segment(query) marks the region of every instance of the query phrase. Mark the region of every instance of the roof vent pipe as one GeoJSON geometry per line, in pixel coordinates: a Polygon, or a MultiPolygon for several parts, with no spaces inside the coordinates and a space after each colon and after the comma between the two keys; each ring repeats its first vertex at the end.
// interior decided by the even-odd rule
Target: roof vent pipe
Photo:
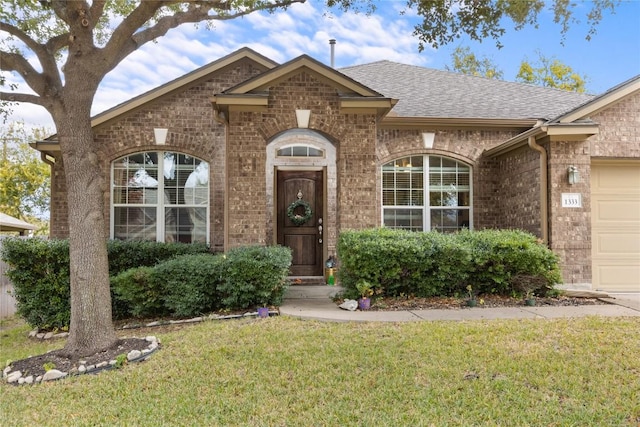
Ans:
{"type": "Polygon", "coordinates": [[[331,47],[331,67],[334,68],[335,68],[335,47],[336,41],[335,39],[331,39],[330,38],[329,43],[331,47]]]}

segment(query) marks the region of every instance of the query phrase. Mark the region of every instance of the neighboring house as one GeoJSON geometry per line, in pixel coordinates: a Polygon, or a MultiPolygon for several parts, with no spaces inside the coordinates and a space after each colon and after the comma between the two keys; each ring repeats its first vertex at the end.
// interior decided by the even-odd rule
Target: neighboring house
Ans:
{"type": "Polygon", "coordinates": [[[26,236],[35,231],[38,227],[28,223],[19,219],[6,214],[0,212],[0,233],[4,234],[17,233],[21,236],[26,236]]]}
{"type": "MultiPolygon", "coordinates": [[[[324,260],[334,253],[341,230],[383,226],[421,231],[497,228],[524,229],[540,237],[561,257],[564,279],[568,286],[620,291],[638,291],[640,282],[640,75],[597,97],[534,86],[493,80],[383,61],[336,70],[304,55],[280,65],[246,47],[171,82],[93,117],[94,136],[99,144],[102,172],[110,177],[105,209],[109,222],[105,237],[189,242],[206,240],[216,251],[247,244],[281,244],[293,248],[292,276],[322,279],[324,260]]],[[[33,145],[52,159],[51,237],[65,237],[68,233],[64,170],[55,137],[33,145]]]]}
{"type": "MultiPolygon", "coordinates": [[[[37,227],[19,219],[0,212],[0,253],[2,252],[3,240],[8,237],[19,236],[26,238],[37,229],[37,227]]],[[[8,265],[0,258],[0,319],[11,316],[16,313],[16,301],[12,294],[13,287],[9,279],[5,274],[8,269],[8,265]]]]}

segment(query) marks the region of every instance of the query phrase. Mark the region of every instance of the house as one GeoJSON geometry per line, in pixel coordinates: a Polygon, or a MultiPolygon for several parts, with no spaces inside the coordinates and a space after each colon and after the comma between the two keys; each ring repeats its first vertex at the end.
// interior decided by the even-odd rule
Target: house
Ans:
{"type": "MultiPolygon", "coordinates": [[[[386,61],[335,69],[304,55],[280,65],[250,49],[244,48],[92,118],[95,137],[99,143],[102,172],[111,178],[105,197],[109,228],[103,231],[109,238],[191,242],[206,241],[217,251],[245,244],[281,244],[293,248],[292,276],[322,280],[324,260],[334,253],[341,230],[380,226],[449,232],[465,228],[518,228],[534,233],[559,255],[567,286],[612,291],[638,291],[640,287],[640,75],[598,96],[462,75],[386,61]]],[[[55,138],[33,144],[52,161],[51,236],[64,238],[68,233],[64,170],[55,138]]]]}

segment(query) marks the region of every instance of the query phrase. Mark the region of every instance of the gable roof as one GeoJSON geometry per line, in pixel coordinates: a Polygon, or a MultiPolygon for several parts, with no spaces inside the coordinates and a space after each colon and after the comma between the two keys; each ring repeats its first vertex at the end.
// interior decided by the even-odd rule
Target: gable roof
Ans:
{"type": "Polygon", "coordinates": [[[7,231],[16,232],[14,231],[22,232],[28,230],[35,230],[38,228],[33,225],[19,219],[0,212],[0,231],[7,231]]]}
{"type": "Polygon", "coordinates": [[[403,117],[440,117],[463,118],[505,119],[551,119],[592,99],[592,95],[582,94],[526,84],[503,81],[404,64],[384,60],[368,64],[340,68],[341,72],[389,97],[400,100],[391,112],[403,117]]]}
{"type": "Polygon", "coordinates": [[[640,74],[615,86],[604,93],[550,120],[540,122],[532,128],[506,141],[500,145],[487,150],[483,153],[490,157],[499,155],[521,146],[527,143],[527,139],[532,137],[537,139],[547,136],[552,138],[557,137],[562,140],[566,140],[572,137],[583,139],[594,135],[599,132],[598,124],[591,120],[589,116],[610,107],[628,96],[640,92],[640,74]]]}
{"type": "Polygon", "coordinates": [[[640,75],[637,75],[615,86],[604,93],[569,111],[554,119],[553,122],[562,123],[570,123],[585,118],[602,110],[610,107],[624,98],[632,94],[640,91],[640,75]]]}
{"type": "Polygon", "coordinates": [[[266,108],[268,100],[268,89],[302,71],[312,74],[319,80],[335,89],[340,99],[340,105],[342,109],[375,109],[380,116],[386,114],[393,106],[397,100],[387,97],[378,92],[307,55],[302,55],[281,65],[266,71],[222,92],[213,96],[213,102],[217,111],[226,113],[229,108],[255,109],[266,108]]]}
{"type": "Polygon", "coordinates": [[[266,69],[277,67],[277,63],[247,47],[244,47],[234,52],[184,75],[158,87],[122,103],[103,112],[98,114],[92,118],[92,126],[96,126],[154,100],[176,90],[183,89],[203,79],[205,79],[211,74],[225,67],[244,59],[249,59],[262,66],[266,69]]]}

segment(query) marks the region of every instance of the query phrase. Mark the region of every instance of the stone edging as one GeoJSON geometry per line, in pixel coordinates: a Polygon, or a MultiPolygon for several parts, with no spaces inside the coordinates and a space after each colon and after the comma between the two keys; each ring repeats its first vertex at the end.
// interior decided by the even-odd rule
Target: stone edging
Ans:
{"type": "MultiPolygon", "coordinates": [[[[213,314],[208,316],[204,316],[187,319],[178,320],[156,321],[147,323],[133,324],[127,324],[117,329],[120,330],[125,330],[156,327],[161,326],[195,323],[216,320],[226,320],[253,317],[258,317],[258,312],[248,312],[243,314],[229,315],[219,315],[213,314]]],[[[64,338],[68,337],[69,333],[68,332],[56,333],[50,332],[44,333],[34,330],[29,332],[29,338],[32,338],[44,340],[64,338]]],[[[279,315],[279,311],[270,310],[268,313],[270,317],[279,315]]]]}
{"type": "MultiPolygon", "coordinates": [[[[35,378],[31,375],[23,378],[21,371],[12,371],[10,365],[3,370],[2,377],[7,383],[19,385],[38,383],[56,380],[70,376],[79,375],[87,373],[97,373],[107,369],[113,368],[117,363],[116,359],[108,362],[102,362],[96,365],[87,365],[81,361],[79,368],[74,368],[69,372],[64,372],[54,369],[49,370],[43,375],[35,378]]],[[[118,330],[123,330],[172,325],[195,323],[213,320],[226,320],[253,317],[259,317],[258,312],[246,312],[248,313],[233,315],[212,315],[180,320],[156,321],[144,324],[138,324],[125,325],[118,330]]],[[[127,355],[127,362],[139,362],[145,360],[160,347],[160,340],[154,336],[148,336],[143,338],[150,343],[148,348],[141,351],[137,350],[130,351],[127,355]]],[[[36,330],[29,332],[29,338],[45,340],[63,338],[68,337],[69,332],[55,333],[51,332],[45,333],[40,333],[36,330]]],[[[280,312],[269,310],[268,316],[277,316],[280,312]]]]}
{"type": "MultiPolygon", "coordinates": [[[[34,378],[32,374],[24,378],[21,371],[12,371],[10,365],[3,370],[2,377],[7,383],[20,385],[38,383],[56,380],[71,376],[91,373],[92,374],[105,370],[114,368],[118,363],[115,359],[109,361],[105,361],[95,365],[87,365],[86,362],[80,361],[80,367],[74,368],[69,372],[64,372],[54,369],[49,370],[43,375],[34,378]]],[[[154,336],[148,336],[144,338],[149,344],[148,348],[141,350],[131,350],[126,356],[128,362],[140,362],[145,360],[153,354],[160,346],[160,342],[158,338],[154,336]]]]}

